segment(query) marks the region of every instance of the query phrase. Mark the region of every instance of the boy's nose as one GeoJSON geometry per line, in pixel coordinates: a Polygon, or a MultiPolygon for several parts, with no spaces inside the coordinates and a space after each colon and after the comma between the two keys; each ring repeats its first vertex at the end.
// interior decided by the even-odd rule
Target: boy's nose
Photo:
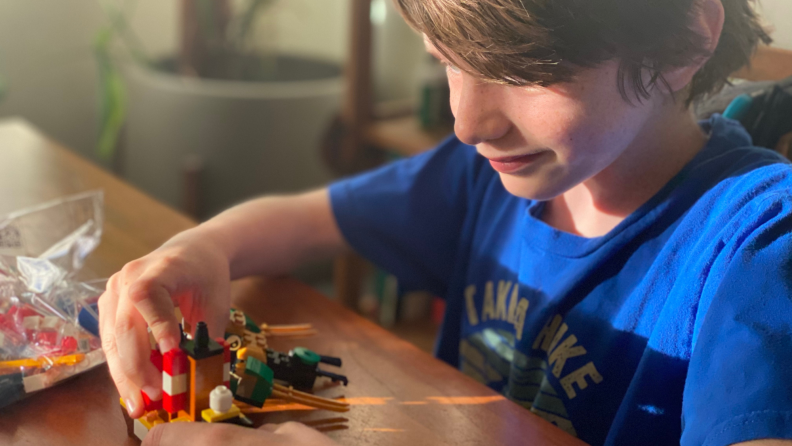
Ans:
{"type": "Polygon", "coordinates": [[[452,107],[455,118],[455,133],[459,140],[470,145],[474,145],[489,141],[496,140],[504,136],[509,131],[511,124],[499,108],[498,91],[499,85],[487,83],[478,79],[466,76],[461,82],[457,83],[456,88],[452,85],[451,97],[452,107]]]}

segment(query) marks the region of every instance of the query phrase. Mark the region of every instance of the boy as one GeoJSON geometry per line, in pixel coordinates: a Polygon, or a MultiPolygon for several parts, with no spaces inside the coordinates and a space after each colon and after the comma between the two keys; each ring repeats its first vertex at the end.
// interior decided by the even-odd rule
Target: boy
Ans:
{"type": "MultiPolygon", "coordinates": [[[[687,107],[695,99],[721,88],[727,75],[746,63],[759,40],[769,41],[746,0],[398,0],[405,18],[424,36],[428,50],[447,65],[456,134],[434,151],[301,196],[264,198],[244,204],[176,237],[152,254],[129,264],[112,278],[100,302],[102,337],[113,377],[133,416],[140,415],[139,389],[158,396],[158,378],[147,364],[147,323],[164,351],[176,346],[177,328],[172,309],[177,303],[188,318],[222,328],[227,313],[229,280],[250,274],[284,274],[305,261],[337,254],[348,244],[398,276],[405,287],[426,289],[447,298],[447,308],[436,355],[590,444],[774,445],[792,437],[792,386],[787,385],[792,347],[789,261],[792,250],[792,168],[776,154],[755,147],[739,124],[717,116],[698,125],[687,107]]],[[[150,438],[166,444],[193,434],[198,442],[231,434],[258,444],[330,444],[329,440],[297,425],[287,424],[270,433],[211,426],[157,428],[150,438]]]]}

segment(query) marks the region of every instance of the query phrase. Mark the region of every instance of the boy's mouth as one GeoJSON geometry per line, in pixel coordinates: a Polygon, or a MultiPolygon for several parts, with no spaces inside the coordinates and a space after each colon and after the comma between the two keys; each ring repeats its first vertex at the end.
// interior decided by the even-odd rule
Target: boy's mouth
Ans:
{"type": "Polygon", "coordinates": [[[543,155],[546,151],[540,151],[534,153],[509,157],[491,158],[489,160],[493,169],[501,173],[513,173],[518,171],[530,164],[543,155]]]}

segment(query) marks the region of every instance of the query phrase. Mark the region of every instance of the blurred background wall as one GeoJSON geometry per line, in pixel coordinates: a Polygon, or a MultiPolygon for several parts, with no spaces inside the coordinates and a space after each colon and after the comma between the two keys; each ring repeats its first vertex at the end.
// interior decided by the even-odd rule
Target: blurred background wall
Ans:
{"type": "MultiPolygon", "coordinates": [[[[0,73],[8,88],[7,96],[0,104],[0,116],[22,115],[54,138],[84,155],[93,158],[97,126],[97,81],[92,46],[98,30],[108,22],[100,7],[101,0],[0,0],[0,73]]],[[[281,0],[271,12],[263,15],[257,37],[274,40],[268,43],[278,49],[343,62],[347,51],[348,0],[281,0]]],[[[398,18],[387,0],[374,0],[375,19],[379,24],[385,38],[375,40],[375,49],[389,52],[378,57],[377,74],[386,81],[377,83],[378,96],[388,98],[404,94],[410,87],[404,80],[414,78],[414,73],[402,73],[398,66],[405,58],[415,60],[420,56],[420,42],[398,18]]],[[[131,17],[133,26],[147,51],[153,55],[169,53],[177,47],[178,2],[174,0],[139,0],[131,17]]]]}
{"type": "MultiPolygon", "coordinates": [[[[0,104],[0,117],[16,115],[25,117],[52,137],[89,158],[93,158],[97,128],[97,92],[95,63],[92,54],[92,44],[98,31],[106,22],[99,0],[0,0],[0,75],[8,87],[7,94],[0,104]]],[[[283,0],[259,24],[265,29],[257,35],[282,49],[343,62],[347,50],[348,0],[283,0]]],[[[404,68],[415,66],[421,57],[420,40],[410,32],[394,11],[389,0],[374,0],[372,18],[378,29],[374,44],[375,54],[375,91],[379,99],[394,99],[415,94],[416,71],[404,68]]],[[[174,50],[177,44],[178,2],[174,0],[139,0],[131,21],[145,48],[152,54],[163,54],[174,50]]],[[[774,27],[775,45],[792,49],[792,27],[786,26],[792,14],[792,0],[763,0],[760,9],[774,27]]]]}

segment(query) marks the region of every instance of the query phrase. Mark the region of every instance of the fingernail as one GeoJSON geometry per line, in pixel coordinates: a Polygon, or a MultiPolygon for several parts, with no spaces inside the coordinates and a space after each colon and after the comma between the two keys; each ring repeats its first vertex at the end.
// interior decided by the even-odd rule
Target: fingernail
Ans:
{"type": "Polygon", "coordinates": [[[147,395],[150,400],[154,401],[158,401],[162,398],[161,391],[160,389],[154,387],[148,386],[143,386],[142,391],[147,395]]]}
{"type": "Polygon", "coordinates": [[[177,347],[177,345],[174,341],[169,338],[163,338],[159,343],[160,352],[164,354],[173,349],[177,347]]]}
{"type": "Polygon", "coordinates": [[[135,407],[134,401],[130,398],[126,398],[125,401],[126,407],[130,416],[134,413],[135,407]]]}

